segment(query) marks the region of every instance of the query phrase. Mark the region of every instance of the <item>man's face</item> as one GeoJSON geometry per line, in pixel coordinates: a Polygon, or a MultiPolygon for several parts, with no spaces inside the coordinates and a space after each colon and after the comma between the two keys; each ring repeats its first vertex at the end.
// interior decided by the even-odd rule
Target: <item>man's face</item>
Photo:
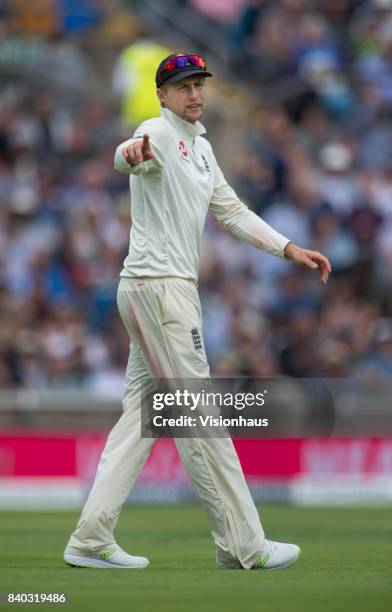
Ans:
{"type": "Polygon", "coordinates": [[[157,92],[160,102],[181,118],[191,123],[193,123],[200,119],[204,109],[205,85],[206,87],[205,78],[197,75],[184,78],[175,83],[167,84],[158,89],[157,92]]]}

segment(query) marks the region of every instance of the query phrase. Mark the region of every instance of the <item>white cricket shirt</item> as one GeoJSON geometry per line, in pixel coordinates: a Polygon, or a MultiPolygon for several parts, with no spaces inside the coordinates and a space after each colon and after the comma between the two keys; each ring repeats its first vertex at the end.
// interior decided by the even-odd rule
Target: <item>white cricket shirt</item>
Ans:
{"type": "Polygon", "coordinates": [[[225,228],[241,239],[276,256],[284,257],[283,251],[289,240],[271,227],[243,204],[226,181],[217,163],[210,144],[202,135],[207,131],[199,121],[193,124],[182,119],[168,109],[162,107],[161,116],[145,121],[137,128],[133,137],[119,145],[115,153],[114,167],[121,172],[130,173],[132,216],[129,253],[124,262],[124,268],[119,276],[132,277],[162,277],[171,276],[197,280],[198,276],[201,239],[208,209],[225,228]],[[121,150],[135,139],[141,138],[148,133],[154,158],[133,166],[126,161],[121,150]]]}

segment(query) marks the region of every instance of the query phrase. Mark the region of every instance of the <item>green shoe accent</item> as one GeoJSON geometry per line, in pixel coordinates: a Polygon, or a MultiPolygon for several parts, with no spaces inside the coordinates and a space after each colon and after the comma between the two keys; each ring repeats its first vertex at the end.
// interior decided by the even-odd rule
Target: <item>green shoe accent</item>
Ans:
{"type": "Polygon", "coordinates": [[[267,552],[263,558],[259,557],[258,557],[256,561],[257,565],[259,568],[263,568],[265,564],[268,560],[270,556],[267,552]]]}
{"type": "Polygon", "coordinates": [[[108,551],[110,552],[105,552],[100,554],[100,558],[103,560],[108,560],[106,559],[116,551],[108,551]]]}

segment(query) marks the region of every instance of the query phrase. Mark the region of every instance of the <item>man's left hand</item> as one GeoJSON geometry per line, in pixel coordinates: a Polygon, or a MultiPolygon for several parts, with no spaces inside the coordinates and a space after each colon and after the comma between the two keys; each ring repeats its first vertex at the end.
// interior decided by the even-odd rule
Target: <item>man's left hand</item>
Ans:
{"type": "Polygon", "coordinates": [[[331,267],[329,260],[319,252],[305,249],[299,247],[292,242],[289,242],[285,248],[284,251],[285,258],[291,260],[300,266],[309,269],[319,270],[320,280],[324,285],[327,283],[331,267]]]}

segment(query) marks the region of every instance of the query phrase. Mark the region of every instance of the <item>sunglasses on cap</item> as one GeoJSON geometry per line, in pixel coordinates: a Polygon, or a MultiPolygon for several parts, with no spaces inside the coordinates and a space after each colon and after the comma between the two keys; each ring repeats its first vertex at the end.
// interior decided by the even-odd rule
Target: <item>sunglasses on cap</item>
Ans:
{"type": "Polygon", "coordinates": [[[171,79],[175,77],[185,72],[191,74],[204,73],[203,76],[213,76],[207,70],[206,61],[200,56],[196,54],[175,54],[177,55],[172,55],[165,59],[159,66],[156,75],[156,83],[159,88],[164,82],[180,79],[171,79]]]}

